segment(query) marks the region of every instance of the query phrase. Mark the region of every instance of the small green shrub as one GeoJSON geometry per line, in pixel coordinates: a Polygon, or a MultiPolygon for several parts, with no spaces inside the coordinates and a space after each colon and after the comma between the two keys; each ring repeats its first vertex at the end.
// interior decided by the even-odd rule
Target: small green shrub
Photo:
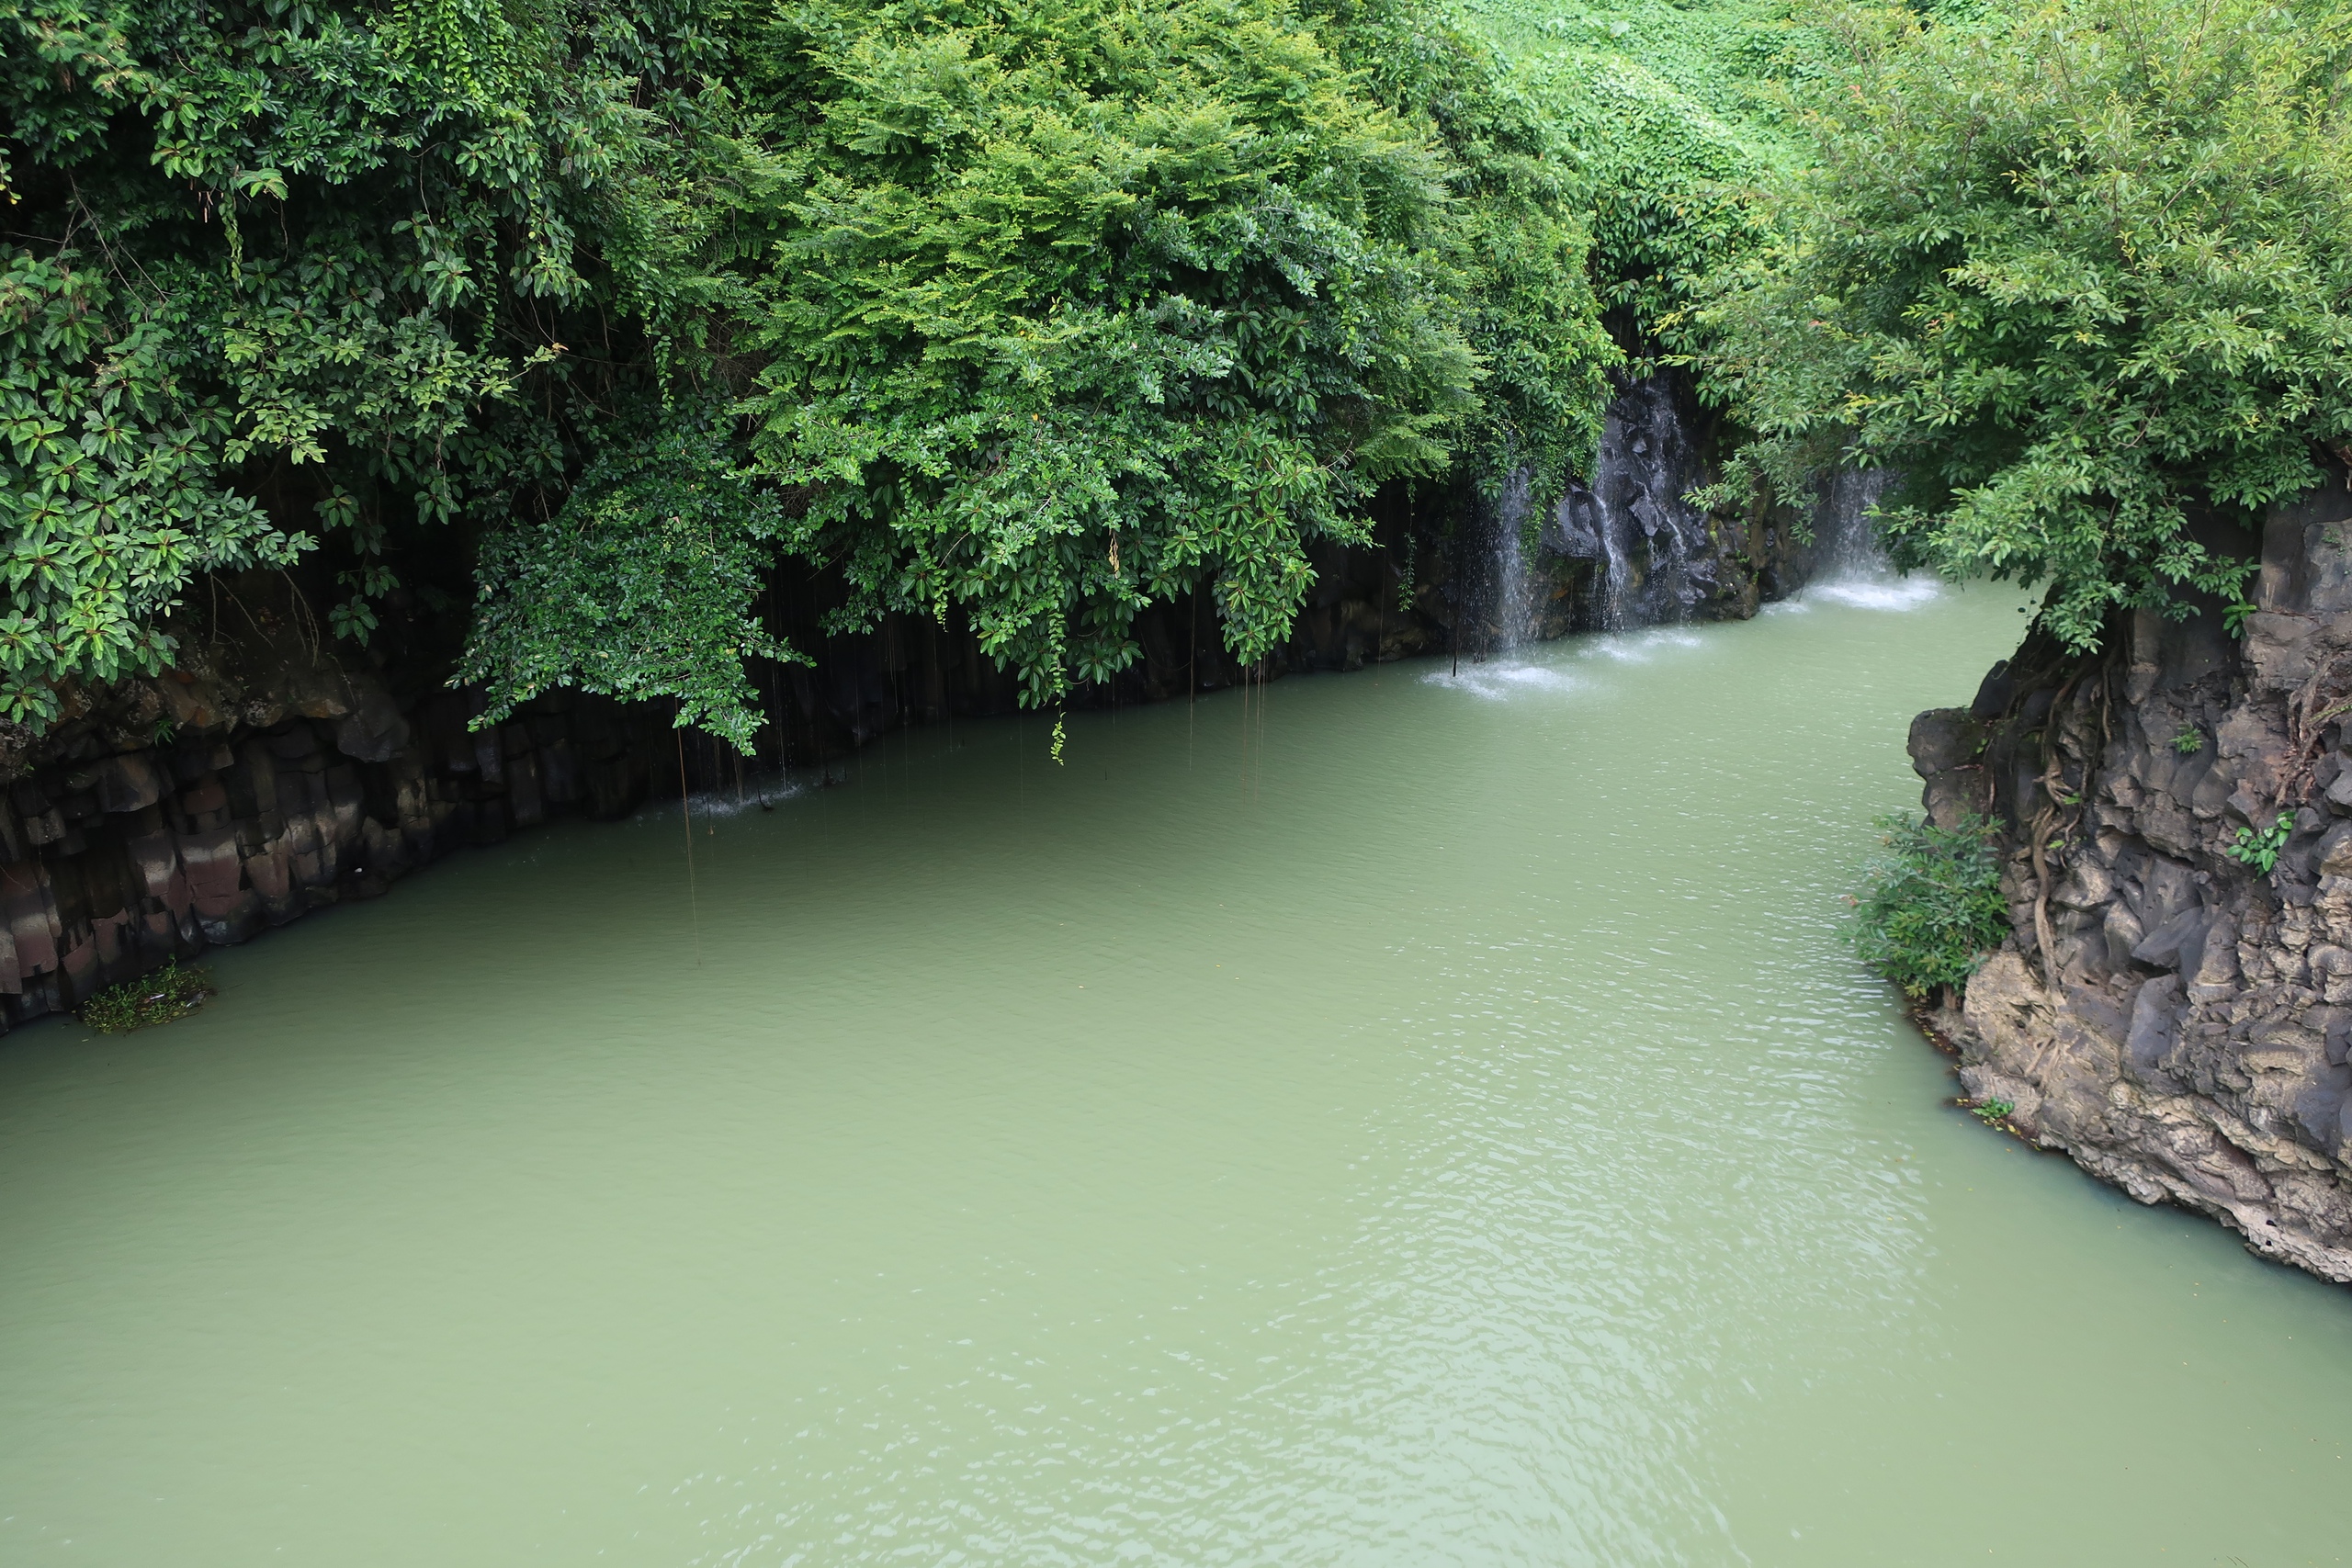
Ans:
{"type": "Polygon", "coordinates": [[[2179,755],[2191,755],[2200,750],[2203,745],[2203,736],[2195,727],[2184,725],[2172,739],[2172,746],[2179,755]]]}
{"type": "Polygon", "coordinates": [[[2267,829],[2257,829],[2251,826],[2239,829],[2235,843],[2223,849],[2223,853],[2264,875],[2270,874],[2293,829],[2292,818],[2281,813],[2267,829]]]}
{"type": "Polygon", "coordinates": [[[122,1033],[183,1018],[197,1010],[217,992],[209,970],[201,968],[181,969],[174,959],[162,969],[96,993],[84,1006],[79,1016],[85,1024],[106,1034],[122,1033]]]}
{"type": "Polygon", "coordinates": [[[1973,1113],[1989,1125],[1996,1123],[2012,1113],[2016,1108],[2013,1102],[2000,1100],[1989,1100],[1970,1107],[1973,1113]]]}
{"type": "Polygon", "coordinates": [[[1907,813],[1877,818],[1884,849],[1865,866],[1866,890],[1857,897],[1849,935],[1857,954],[1916,999],[1924,999],[1937,987],[1958,989],[2008,932],[2007,911],[1999,888],[1999,867],[1992,842],[1995,826],[1974,816],[1948,830],[1907,813]]]}

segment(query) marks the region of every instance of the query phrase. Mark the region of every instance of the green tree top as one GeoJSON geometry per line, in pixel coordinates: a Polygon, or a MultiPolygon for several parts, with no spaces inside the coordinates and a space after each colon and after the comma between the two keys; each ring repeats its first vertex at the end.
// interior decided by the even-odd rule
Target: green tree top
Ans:
{"type": "Polygon", "coordinates": [[[339,631],[364,639],[397,581],[387,541],[454,526],[459,536],[560,502],[600,423],[648,389],[665,350],[688,354],[739,287],[716,262],[738,253],[738,219],[770,175],[710,70],[722,50],[706,11],[678,0],[630,6],[259,0],[0,0],[0,716],[39,723],[57,710],[57,682],[157,668],[173,651],[158,623],[201,574],[288,562],[324,540],[336,550],[346,597],[330,612],[339,631]]]}
{"type": "Polygon", "coordinates": [[[1567,158],[1487,56],[1416,0],[989,0],[741,8],[716,0],[0,0],[0,716],[42,721],[64,682],[154,669],[172,653],[161,624],[201,576],[332,551],[342,586],[331,624],[362,640],[418,552],[477,558],[476,617],[460,673],[488,686],[487,719],[555,684],[678,702],[680,717],[745,744],[757,724],[742,658],[777,654],[750,606],[782,554],[841,568],[853,592],[841,621],[960,607],[1035,702],[1126,663],[1134,613],[1157,597],[1210,587],[1235,651],[1255,659],[1283,636],[1309,580],[1309,543],[1361,536],[1360,502],[1386,478],[1444,473],[1492,484],[1524,468],[1551,493],[1594,436],[1611,345],[1599,327],[1567,158]]]}
{"type": "Polygon", "coordinates": [[[1238,657],[1260,658],[1283,636],[1310,580],[1308,541],[1361,536],[1355,504],[1385,478],[1438,473],[1466,448],[1489,472],[1531,461],[1553,487],[1591,434],[1608,345],[1582,275],[1585,241],[1532,118],[1498,100],[1487,63],[1459,39],[1376,9],[1319,23],[1281,0],[965,0],[952,6],[815,0],[789,10],[763,45],[762,102],[786,123],[797,185],[782,214],[762,321],[761,459],[782,482],[810,487],[798,547],[842,565],[854,594],[842,621],[860,626],[883,610],[967,610],[986,649],[1019,670],[1031,702],[1120,670],[1136,655],[1131,619],[1150,600],[1207,585],[1238,657]],[[1391,74],[1349,70],[1343,55],[1370,37],[1391,74]]]}
{"type": "Polygon", "coordinates": [[[2263,505],[2319,482],[2321,452],[2352,439],[2352,12],[2337,0],[2041,0],[1969,21],[1933,22],[1905,7],[1857,7],[1831,17],[1840,62],[1806,118],[1815,157],[1772,190],[1773,246],[1723,276],[1700,319],[1712,340],[1698,362],[1758,438],[1740,450],[1724,488],[1799,496],[1827,464],[1891,467],[1906,481],[1881,519],[1899,558],[1960,577],[1986,574],[2053,583],[2043,622],[2073,647],[2092,647],[2119,606],[2180,608],[2183,591],[2235,595],[2250,567],[2241,551],[2191,536],[2196,513],[2252,525],[2263,505]]]}

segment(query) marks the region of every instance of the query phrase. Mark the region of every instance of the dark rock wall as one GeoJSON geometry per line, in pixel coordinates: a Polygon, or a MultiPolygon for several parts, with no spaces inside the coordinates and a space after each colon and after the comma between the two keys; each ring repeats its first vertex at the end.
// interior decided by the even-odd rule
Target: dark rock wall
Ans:
{"type": "MultiPolygon", "coordinates": [[[[1967,987],[1963,1005],[1928,1019],[1960,1050],[1962,1080],[1973,1097],[2013,1102],[2018,1131],[2146,1202],[2169,1201],[2211,1215],[2243,1233],[2251,1249],[2344,1283],[2352,1276],[2352,494],[2339,479],[2267,519],[2253,615],[2237,638],[2216,604],[2184,622],[2138,613],[2119,624],[2099,658],[2074,660],[2037,636],[1987,678],[1973,707],[1920,715],[1910,742],[1929,813],[1946,825],[1973,811],[2006,823],[2012,937],[1967,987]],[[2268,874],[2225,853],[2247,827],[2267,827],[2284,814],[2293,829],[2268,874]]],[[[2212,541],[2243,554],[2255,542],[2234,530],[2212,541]]]]}
{"type": "Polygon", "coordinates": [[[0,802],[0,1017],[8,1025],[77,1005],[96,989],[210,946],[238,942],[318,908],[377,895],[406,873],[466,845],[495,842],[565,810],[615,817],[644,797],[669,738],[659,716],[594,699],[553,700],[490,731],[469,732],[467,697],[448,692],[401,713],[378,678],[320,667],[301,671],[300,706],[226,688],[209,674],[188,671],[108,692],[110,713],[153,705],[176,718],[167,737],[125,750],[109,749],[106,725],[80,728],[55,754],[26,760],[0,802]]]}

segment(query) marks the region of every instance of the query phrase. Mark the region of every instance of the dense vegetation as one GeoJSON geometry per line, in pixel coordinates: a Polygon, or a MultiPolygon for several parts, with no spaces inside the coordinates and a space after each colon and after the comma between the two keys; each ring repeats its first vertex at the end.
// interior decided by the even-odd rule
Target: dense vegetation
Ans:
{"type": "Polygon", "coordinates": [[[1881,817],[1882,851],[1864,869],[1865,891],[1857,898],[1848,934],[1860,958],[1898,985],[1915,1001],[1960,989],[1981,964],[1984,954],[2008,935],[2007,911],[1999,888],[1999,864],[1993,842],[1994,826],[1974,818],[1947,830],[1912,815],[1881,817]]]}
{"type": "Polygon", "coordinates": [[[1309,540],[1359,536],[1363,498],[1396,475],[1493,481],[1524,464],[1551,490],[1591,443],[1611,344],[1600,329],[1559,148],[1471,41],[1406,5],[1303,10],[1284,0],[1078,0],[1050,6],[810,4],[745,12],[716,0],[648,6],[0,0],[10,206],[4,286],[10,615],[0,626],[7,714],[43,718],[62,679],[105,679],[170,656],[158,619],[199,576],[330,548],[343,570],[334,629],[365,639],[408,551],[479,551],[481,601],[465,671],[490,683],[494,713],[556,682],[681,701],[681,717],[745,742],[752,724],[741,656],[787,653],[759,632],[751,602],[778,549],[842,570],[850,626],[888,609],[963,614],[1037,701],[1126,663],[1136,608],[1195,586],[1212,592],[1236,654],[1253,659],[1283,631],[1306,585],[1309,540]]]}
{"type": "Polygon", "coordinates": [[[1883,522],[1901,558],[1958,576],[1988,573],[2053,584],[2043,623],[2073,647],[2091,647],[2120,607],[2182,609],[2193,593],[2236,598],[2249,570],[2259,508],[2321,482],[2323,455],[2352,438],[2352,9],[2335,0],[2039,0],[1980,20],[1930,21],[1905,8],[1853,8],[1835,15],[1836,64],[1804,113],[1808,162],[1774,186],[1766,213],[1772,243],[1712,279],[1703,367],[1758,438],[1745,448],[1727,488],[1799,496],[1827,463],[1891,467],[1905,480],[1883,522]]]}
{"type": "Polygon", "coordinates": [[[157,619],[203,574],[288,561],[324,541],[341,568],[334,630],[364,640],[398,581],[394,548],[438,534],[444,547],[560,507],[584,460],[660,392],[663,361],[693,354],[745,291],[717,265],[741,253],[748,215],[775,180],[765,155],[734,139],[742,117],[718,74],[727,40],[687,5],[509,10],[475,0],[361,6],[249,0],[0,0],[0,135],[9,215],[0,243],[0,487],[10,606],[0,625],[0,705],[14,719],[53,714],[59,681],[153,669],[171,653],[157,619]]]}
{"type": "Polygon", "coordinates": [[[1803,137],[1794,117],[1826,71],[1829,41],[1809,6],[1770,0],[1461,0],[1462,14],[1512,61],[1512,80],[1577,156],[1582,197],[1594,230],[1594,281],[1614,325],[1638,353],[1691,344],[1686,314],[1704,276],[1760,243],[1758,187],[1799,161],[1803,137]]]}
{"type": "Polygon", "coordinates": [[[747,745],[758,721],[743,660],[794,658],[756,608],[779,571],[831,573],[839,630],[894,611],[964,622],[1040,703],[1134,660],[1133,617],[1152,601],[1204,592],[1245,660],[1286,634],[1318,540],[1360,540],[1373,491],[1400,479],[1488,489],[1527,468],[1540,505],[1589,453],[1612,369],[1628,355],[1679,357],[1748,437],[1713,496],[1724,506],[1801,499],[1832,464],[1889,465],[1906,481],[1885,528],[1910,561],[2052,581],[2052,628],[2086,646],[2118,608],[2238,591],[2247,568],[2228,525],[2318,477],[2317,454],[2349,443],[2344,0],[2078,0],[1844,6],[1782,0],[811,0],[745,9],[728,1],[0,0],[0,716],[40,724],[67,683],[161,666],[170,614],[195,583],[307,559],[336,582],[324,629],[365,643],[388,604],[437,601],[426,562],[463,562],[472,632],[459,668],[501,713],[555,683],[675,702],[679,718],[747,745]]]}

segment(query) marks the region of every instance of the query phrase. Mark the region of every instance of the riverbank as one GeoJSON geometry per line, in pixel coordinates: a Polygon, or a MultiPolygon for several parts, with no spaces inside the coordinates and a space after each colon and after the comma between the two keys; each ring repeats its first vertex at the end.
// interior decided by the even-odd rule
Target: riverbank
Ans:
{"type": "MultiPolygon", "coordinates": [[[[483,694],[447,685],[464,618],[402,592],[366,647],[323,636],[313,607],[326,591],[297,571],[225,580],[202,600],[210,615],[175,624],[179,665],[159,677],[67,692],[66,712],[43,736],[0,726],[0,1030],[77,1006],[100,988],[289,923],[310,910],[376,897],[413,870],[571,814],[610,821],[661,795],[734,791],[763,772],[831,771],[864,748],[911,727],[977,721],[1017,712],[1017,685],[963,622],[891,615],[863,635],[825,630],[842,589],[832,578],[775,576],[762,602],[768,630],[812,654],[810,664],[751,663],[767,714],[750,757],[669,723],[673,708],[551,690],[493,728],[474,729],[483,694]]],[[[1326,547],[1289,638],[1248,670],[1225,648],[1218,612],[1207,592],[1146,608],[1135,619],[1136,661],[1114,678],[1076,688],[1059,712],[1115,711],[1316,671],[1349,671],[1436,652],[1476,666],[1516,646],[1592,629],[1747,617],[1853,551],[1863,534],[1859,498],[1834,494],[1805,533],[1779,514],[1740,523],[1697,513],[1681,497],[1712,456],[1713,428],[1680,382],[1665,374],[1612,401],[1595,479],[1531,527],[1524,493],[1418,495],[1401,487],[1374,502],[1366,547],[1326,547]]]]}

